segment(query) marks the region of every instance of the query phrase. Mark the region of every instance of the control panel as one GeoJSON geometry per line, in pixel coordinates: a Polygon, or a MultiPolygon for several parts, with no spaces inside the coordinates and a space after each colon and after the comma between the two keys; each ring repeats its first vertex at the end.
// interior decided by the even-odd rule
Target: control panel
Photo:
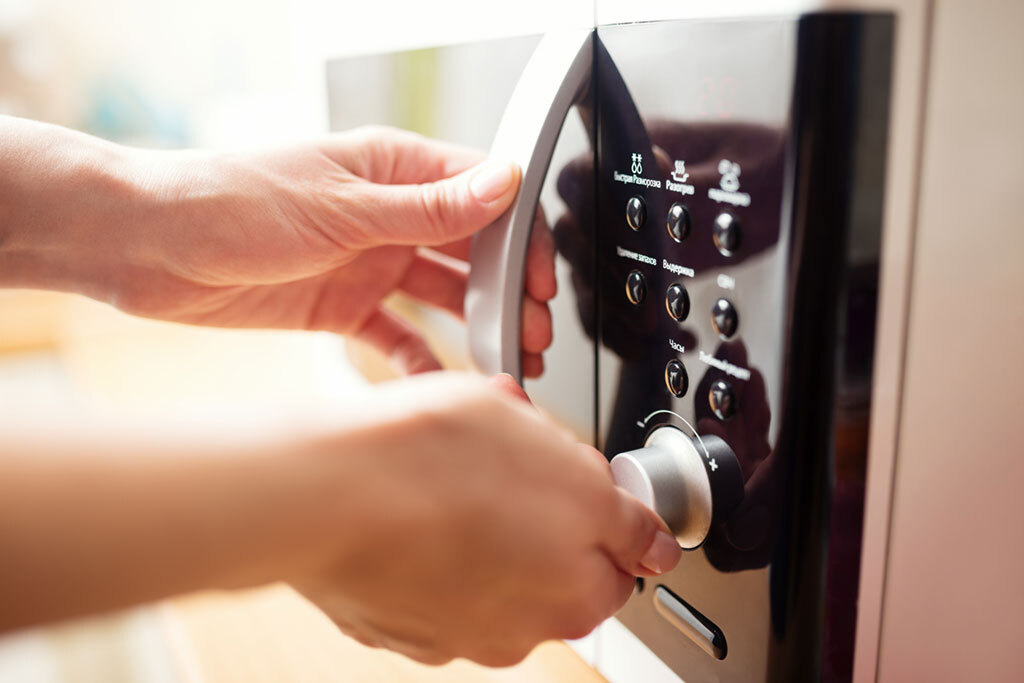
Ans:
{"type": "Polygon", "coordinates": [[[610,460],[615,480],[662,515],[685,551],[679,567],[666,576],[642,581],[619,618],[686,681],[841,680],[848,678],[856,600],[856,575],[833,567],[830,554],[859,544],[857,533],[827,538],[831,514],[860,514],[863,498],[837,501],[835,421],[843,405],[866,406],[870,387],[870,356],[878,259],[880,199],[875,190],[884,170],[884,139],[855,143],[864,126],[885,126],[892,18],[884,15],[838,14],[745,22],[672,22],[601,27],[597,66],[596,263],[593,280],[598,320],[598,445],[610,460]],[[879,174],[864,181],[866,167],[879,174]]]}

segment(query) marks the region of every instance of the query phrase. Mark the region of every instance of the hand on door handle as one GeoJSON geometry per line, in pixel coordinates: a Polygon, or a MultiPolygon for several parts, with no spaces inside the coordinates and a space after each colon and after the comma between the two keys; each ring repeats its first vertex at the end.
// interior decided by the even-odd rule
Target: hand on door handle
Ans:
{"type": "Polygon", "coordinates": [[[491,157],[509,159],[519,164],[523,174],[519,191],[508,210],[475,237],[471,257],[471,268],[466,299],[466,309],[471,354],[478,367],[487,374],[505,372],[517,379],[522,378],[520,315],[526,254],[541,189],[558,135],[568,111],[590,84],[593,58],[593,30],[584,29],[549,34],[544,37],[523,73],[504,115],[491,150],[491,157]]]}

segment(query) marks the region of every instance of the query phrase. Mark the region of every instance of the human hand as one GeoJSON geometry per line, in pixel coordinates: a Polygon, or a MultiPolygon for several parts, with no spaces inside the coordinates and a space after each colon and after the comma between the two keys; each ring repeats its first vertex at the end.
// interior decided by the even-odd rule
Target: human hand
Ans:
{"type": "Polygon", "coordinates": [[[423,662],[440,663],[459,656],[490,665],[510,665],[522,659],[536,644],[546,639],[582,637],[623,605],[633,589],[635,575],[651,576],[673,568],[681,556],[677,542],[659,529],[660,520],[640,502],[614,486],[607,463],[595,450],[579,444],[533,409],[509,385],[511,380],[488,383],[479,378],[445,374],[419,378],[380,388],[366,406],[374,416],[363,430],[347,430],[344,455],[330,438],[318,445],[326,459],[337,463],[340,483],[333,526],[325,524],[334,555],[317,573],[292,581],[348,634],[369,645],[391,648],[423,662]],[[410,416],[408,405],[421,406],[410,416]]]}
{"type": "MultiPolygon", "coordinates": [[[[441,367],[418,332],[380,306],[394,290],[462,317],[471,235],[497,218],[509,205],[518,186],[518,169],[504,161],[483,162],[479,153],[396,130],[370,127],[338,135],[308,146],[261,154],[190,156],[156,172],[170,173],[169,188],[195,188],[173,204],[167,218],[178,227],[170,232],[162,228],[159,251],[164,257],[162,278],[151,286],[131,288],[134,295],[121,303],[139,313],[203,324],[318,329],[354,335],[386,353],[409,373],[441,367]]],[[[524,368],[531,377],[541,373],[541,353],[551,342],[551,321],[546,302],[555,294],[553,242],[545,225],[538,224],[532,242],[523,308],[524,368]]]]}
{"type": "MultiPolygon", "coordinates": [[[[0,214],[6,218],[0,229],[0,284],[73,290],[143,316],[211,326],[324,330],[355,336],[384,352],[407,373],[438,369],[439,363],[417,331],[381,306],[390,293],[399,292],[462,317],[471,236],[500,216],[514,198],[520,173],[511,163],[484,160],[480,153],[389,128],[363,128],[275,151],[253,152],[188,151],[174,152],[129,149],[52,126],[0,116],[0,214]]],[[[527,377],[541,374],[541,352],[551,343],[552,327],[547,303],[555,294],[554,245],[540,213],[528,255],[522,325],[523,369],[527,377]]]]}

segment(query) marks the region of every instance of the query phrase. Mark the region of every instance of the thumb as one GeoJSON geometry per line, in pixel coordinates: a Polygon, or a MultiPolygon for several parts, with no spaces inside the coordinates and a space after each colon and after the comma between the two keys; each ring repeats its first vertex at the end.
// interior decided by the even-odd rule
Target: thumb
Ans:
{"type": "Polygon", "coordinates": [[[451,177],[425,184],[386,185],[373,183],[357,184],[353,188],[359,195],[354,197],[357,228],[363,231],[367,247],[389,244],[431,246],[449,243],[472,235],[496,220],[511,204],[517,192],[521,173],[517,165],[510,162],[489,160],[451,177]]]}
{"type": "Polygon", "coordinates": [[[660,518],[640,501],[625,491],[616,487],[617,505],[605,535],[604,548],[613,561],[622,571],[638,576],[656,576],[675,568],[681,556],[681,548],[660,518]]]}

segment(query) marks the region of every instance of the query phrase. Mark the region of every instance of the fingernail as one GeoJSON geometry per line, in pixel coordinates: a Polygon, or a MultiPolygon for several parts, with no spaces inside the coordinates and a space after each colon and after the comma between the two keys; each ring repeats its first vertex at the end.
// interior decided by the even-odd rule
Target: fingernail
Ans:
{"type": "Polygon", "coordinates": [[[494,201],[507,193],[512,186],[515,179],[513,165],[508,162],[496,161],[489,161],[482,164],[473,175],[470,182],[470,191],[477,200],[486,203],[494,201]]]}
{"type": "Polygon", "coordinates": [[[641,560],[641,565],[649,571],[660,574],[673,568],[678,562],[681,552],[679,544],[673,536],[662,530],[658,530],[651,545],[641,560]]]}

